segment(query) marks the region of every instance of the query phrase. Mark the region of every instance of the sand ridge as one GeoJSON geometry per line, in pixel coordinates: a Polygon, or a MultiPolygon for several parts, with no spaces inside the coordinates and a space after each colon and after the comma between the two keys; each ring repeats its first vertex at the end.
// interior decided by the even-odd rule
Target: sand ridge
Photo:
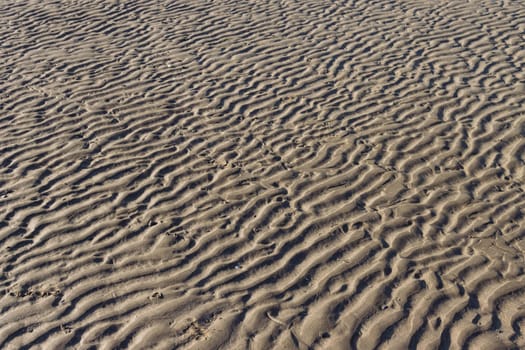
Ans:
{"type": "Polygon", "coordinates": [[[436,349],[440,348],[503,349],[525,347],[521,326],[525,326],[525,216],[525,47],[525,8],[520,1],[174,1],[4,1],[0,14],[0,348],[267,349],[436,349]]]}

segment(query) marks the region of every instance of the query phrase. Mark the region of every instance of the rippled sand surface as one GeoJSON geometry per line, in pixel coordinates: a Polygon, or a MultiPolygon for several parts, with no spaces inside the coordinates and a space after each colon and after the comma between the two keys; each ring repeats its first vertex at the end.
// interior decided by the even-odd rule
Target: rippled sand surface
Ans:
{"type": "Polygon", "coordinates": [[[0,349],[500,349],[525,348],[525,192],[525,4],[521,1],[405,1],[270,1],[20,1],[2,0],[0,8],[0,349]]]}

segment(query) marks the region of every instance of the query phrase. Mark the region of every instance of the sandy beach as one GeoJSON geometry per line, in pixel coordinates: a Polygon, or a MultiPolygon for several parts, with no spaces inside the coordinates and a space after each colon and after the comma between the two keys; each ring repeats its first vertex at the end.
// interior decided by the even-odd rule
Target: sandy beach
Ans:
{"type": "Polygon", "coordinates": [[[441,0],[315,1],[311,0],[221,1],[152,1],[2,0],[0,12],[0,349],[488,349],[525,349],[525,85],[525,3],[521,1],[441,0]]]}

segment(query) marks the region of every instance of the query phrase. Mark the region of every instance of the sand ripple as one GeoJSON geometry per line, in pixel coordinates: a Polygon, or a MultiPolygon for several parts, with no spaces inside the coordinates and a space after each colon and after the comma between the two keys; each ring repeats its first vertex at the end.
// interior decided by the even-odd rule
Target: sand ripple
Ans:
{"type": "Polygon", "coordinates": [[[525,6],[517,1],[68,1],[5,1],[0,14],[0,348],[57,348],[324,349],[497,349],[525,347],[521,326],[525,326],[525,71],[525,6]]]}

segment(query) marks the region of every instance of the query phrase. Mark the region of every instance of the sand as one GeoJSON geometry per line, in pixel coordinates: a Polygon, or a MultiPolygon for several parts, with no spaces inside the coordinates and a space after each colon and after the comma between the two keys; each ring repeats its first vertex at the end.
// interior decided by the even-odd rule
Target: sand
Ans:
{"type": "Polygon", "coordinates": [[[0,14],[0,349],[507,349],[525,348],[525,14],[523,1],[384,1],[195,1],[1,1],[0,14]]]}

